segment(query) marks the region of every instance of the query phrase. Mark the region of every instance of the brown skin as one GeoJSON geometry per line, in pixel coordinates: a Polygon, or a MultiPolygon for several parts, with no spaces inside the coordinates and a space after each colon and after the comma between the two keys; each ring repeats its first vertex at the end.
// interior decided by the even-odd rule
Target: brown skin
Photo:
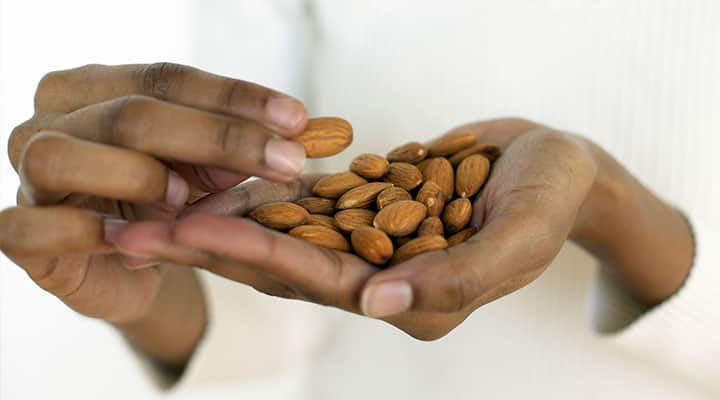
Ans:
{"type": "Polygon", "coordinates": [[[162,63],[149,65],[102,66],[95,65],[47,74],[40,83],[35,98],[36,115],[13,130],[8,147],[10,159],[21,180],[17,207],[0,212],[0,249],[25,270],[33,281],[83,315],[104,319],[114,325],[135,345],[169,367],[180,367],[187,361],[203,333],[207,322],[204,294],[192,267],[159,263],[151,257],[119,252],[110,242],[118,227],[105,218],[139,221],[146,219],[172,221],[184,210],[188,201],[233,187],[253,174],[280,181],[296,180],[299,171],[289,173],[266,164],[266,143],[288,142],[290,147],[300,147],[285,139],[301,133],[307,121],[307,112],[301,102],[259,85],[218,76],[188,67],[162,63]]]}

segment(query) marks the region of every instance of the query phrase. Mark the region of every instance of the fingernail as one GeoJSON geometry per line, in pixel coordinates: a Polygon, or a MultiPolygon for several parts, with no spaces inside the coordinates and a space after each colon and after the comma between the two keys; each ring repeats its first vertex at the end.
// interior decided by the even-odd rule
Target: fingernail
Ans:
{"type": "Polygon", "coordinates": [[[282,96],[277,96],[269,99],[266,106],[266,110],[267,116],[272,124],[291,130],[296,127],[305,117],[305,109],[299,101],[290,97],[282,96]]]}
{"type": "Polygon", "coordinates": [[[103,222],[104,226],[104,240],[109,243],[114,243],[120,230],[127,225],[128,221],[119,219],[110,218],[106,218],[103,222]]]}
{"type": "Polygon", "coordinates": [[[185,205],[189,195],[189,187],[183,178],[179,176],[176,172],[169,170],[168,173],[168,181],[166,191],[165,201],[172,206],[179,207],[185,205]]]}
{"type": "Polygon", "coordinates": [[[379,318],[397,314],[408,310],[412,304],[413,296],[411,285],[404,281],[392,281],[373,285],[365,289],[362,295],[361,302],[361,307],[364,314],[370,317],[379,318]]]}
{"type": "Polygon", "coordinates": [[[298,143],[284,139],[272,138],[267,143],[265,147],[265,159],[268,166],[272,169],[280,173],[289,177],[295,177],[299,175],[303,167],[305,160],[305,155],[304,148],[298,143]]]}

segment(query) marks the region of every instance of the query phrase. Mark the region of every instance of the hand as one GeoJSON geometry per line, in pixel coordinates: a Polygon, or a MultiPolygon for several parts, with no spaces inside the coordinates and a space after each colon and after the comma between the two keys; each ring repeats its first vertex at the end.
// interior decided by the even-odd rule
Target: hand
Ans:
{"type": "MultiPolygon", "coordinates": [[[[417,338],[429,340],[444,336],[480,306],[521,288],[534,280],[546,269],[567,239],[572,237],[585,244],[627,280],[635,295],[649,302],[661,300],[677,289],[687,272],[686,225],[659,200],[638,195],[637,183],[595,145],[583,139],[526,121],[510,119],[475,123],[457,129],[476,132],[480,142],[499,145],[504,151],[485,187],[474,203],[473,223],[481,227],[480,232],[464,243],[446,250],[428,253],[381,271],[354,256],[313,246],[283,234],[265,229],[249,220],[208,215],[207,210],[242,214],[262,203],[280,197],[286,199],[304,195],[309,182],[286,186],[271,185],[258,181],[215,195],[187,212],[193,214],[175,224],[151,221],[128,227],[118,236],[123,245],[169,259],[200,266],[273,295],[307,300],[383,319],[417,338]],[[646,205],[655,210],[653,216],[672,223],[676,229],[666,231],[681,239],[660,257],[641,258],[633,251],[616,251],[627,238],[617,232],[611,234],[599,227],[628,219],[653,220],[643,213],[646,205]],[[605,240],[616,235],[614,241],[605,240]]],[[[640,223],[634,228],[624,228],[635,240],[630,244],[641,253],[654,246],[656,253],[664,253],[656,244],[667,241],[666,233],[647,235],[655,227],[640,223]],[[645,242],[637,239],[645,236],[655,237],[645,242]]]]}
{"type": "Polygon", "coordinates": [[[22,180],[17,200],[20,206],[0,213],[0,248],[39,285],[82,314],[107,320],[121,329],[135,344],[167,363],[180,364],[187,358],[204,329],[205,315],[203,294],[191,268],[157,265],[157,261],[127,253],[120,255],[112,243],[113,236],[127,220],[159,219],[172,221],[190,200],[232,187],[252,174],[283,182],[297,178],[305,157],[301,146],[284,138],[301,133],[307,121],[306,110],[300,101],[255,84],[209,74],[186,66],[164,63],[148,65],[103,66],[95,65],[47,74],[40,83],[35,98],[36,115],[13,130],[8,146],[11,162],[22,180]],[[154,267],[130,270],[149,265],[154,267]],[[180,336],[178,326],[184,327],[180,336]]]}

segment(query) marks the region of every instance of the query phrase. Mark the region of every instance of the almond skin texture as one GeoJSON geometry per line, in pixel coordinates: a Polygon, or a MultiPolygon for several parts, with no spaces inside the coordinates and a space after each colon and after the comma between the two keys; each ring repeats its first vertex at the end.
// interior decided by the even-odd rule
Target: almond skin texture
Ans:
{"type": "Polygon", "coordinates": [[[429,216],[439,217],[442,213],[447,198],[436,183],[432,181],[428,181],[423,184],[416,196],[416,201],[423,203],[427,207],[429,216]]]}
{"type": "Polygon", "coordinates": [[[362,227],[353,231],[351,235],[351,241],[354,251],[364,259],[373,264],[380,265],[384,264],[392,257],[394,250],[392,242],[388,236],[380,230],[370,227],[362,227]]]}
{"type": "Polygon", "coordinates": [[[369,206],[373,203],[380,192],[394,185],[392,183],[382,182],[371,182],[352,189],[346,192],[337,200],[336,207],[338,209],[361,208],[365,208],[369,206]]]}
{"type": "Polygon", "coordinates": [[[415,239],[411,240],[400,247],[396,250],[391,260],[391,264],[397,264],[408,260],[420,254],[432,251],[443,249],[448,247],[447,241],[441,236],[436,235],[434,236],[422,236],[415,239]]]}
{"type": "Polygon", "coordinates": [[[334,217],[337,225],[342,231],[349,232],[364,226],[372,226],[376,214],[374,211],[366,209],[347,209],[336,213],[334,217]]]}
{"type": "Polygon", "coordinates": [[[310,119],[303,133],[292,139],[303,145],[307,158],[314,158],[327,157],[337,154],[346,148],[351,144],[353,137],[353,129],[349,122],[343,119],[334,117],[323,117],[310,119]]]}
{"type": "Polygon", "coordinates": [[[307,197],[296,201],[295,203],[305,208],[309,213],[314,214],[332,215],[335,211],[335,206],[336,202],[332,199],[323,198],[319,197],[307,197]]]}
{"type": "Polygon", "coordinates": [[[427,155],[427,150],[424,145],[418,142],[409,142],[394,149],[387,154],[387,160],[391,162],[396,162],[417,163],[424,159],[427,155]]]}
{"type": "Polygon", "coordinates": [[[482,155],[478,154],[474,154],[464,159],[458,166],[456,170],[455,189],[458,196],[463,197],[470,197],[476,194],[485,182],[488,176],[490,169],[490,161],[482,155]]]}
{"type": "Polygon", "coordinates": [[[261,205],[249,213],[249,217],[266,227],[278,230],[286,230],[304,224],[309,216],[308,210],[296,204],[288,202],[273,202],[261,205]]]}
{"type": "Polygon", "coordinates": [[[420,225],[417,232],[418,237],[423,236],[430,236],[437,235],[444,236],[444,228],[443,223],[439,217],[427,217],[420,225]]]}
{"type": "Polygon", "coordinates": [[[499,158],[501,151],[499,147],[494,145],[484,144],[477,144],[471,147],[460,151],[452,155],[449,160],[454,167],[467,157],[474,154],[481,154],[485,156],[488,160],[492,162],[499,158]]]}
{"type": "Polygon", "coordinates": [[[305,225],[296,227],[289,231],[289,235],[316,245],[331,249],[348,252],[350,251],[350,246],[346,239],[338,232],[324,226],[316,225],[305,225]]]}
{"type": "Polygon", "coordinates": [[[412,197],[410,193],[404,189],[396,186],[388,187],[378,194],[376,201],[376,205],[378,210],[383,208],[388,205],[401,200],[412,200],[412,197]]]}
{"type": "Polygon", "coordinates": [[[368,183],[365,179],[352,172],[343,172],[324,177],[317,181],[312,190],[314,195],[326,198],[336,199],[349,190],[368,183]]]}
{"type": "Polygon", "coordinates": [[[474,145],[476,143],[477,139],[473,133],[460,132],[447,134],[436,139],[428,145],[428,157],[447,156],[474,145]]]}
{"type": "Polygon", "coordinates": [[[385,175],[388,169],[389,164],[387,160],[383,157],[375,154],[365,153],[354,158],[350,165],[350,170],[358,175],[368,179],[378,179],[385,175]]]}
{"type": "Polygon", "coordinates": [[[472,203],[466,198],[459,198],[450,202],[445,208],[442,218],[446,230],[449,234],[453,234],[463,229],[469,222],[472,216],[472,203]]]}
{"type": "Polygon", "coordinates": [[[307,219],[305,225],[318,225],[327,227],[334,230],[339,231],[339,229],[334,218],[334,217],[326,215],[318,214],[311,214],[307,219]]]}
{"type": "Polygon", "coordinates": [[[474,227],[469,227],[462,230],[454,234],[447,239],[448,245],[450,247],[457,245],[466,241],[472,236],[478,232],[478,228],[473,226],[474,227]]]}
{"type": "Polygon", "coordinates": [[[423,180],[423,175],[417,167],[411,164],[402,162],[392,162],[389,166],[385,179],[388,182],[390,182],[395,185],[409,191],[421,184],[423,180]]]}
{"type": "Polygon", "coordinates": [[[454,171],[451,164],[446,158],[441,157],[437,157],[429,160],[422,173],[425,182],[435,182],[448,199],[452,197],[454,193],[454,171]]]}
{"type": "Polygon", "coordinates": [[[375,217],[373,223],[374,227],[383,231],[389,235],[397,237],[401,236],[405,236],[415,231],[425,217],[427,212],[425,205],[416,201],[408,200],[404,200],[390,204],[379,211],[375,217]]]}

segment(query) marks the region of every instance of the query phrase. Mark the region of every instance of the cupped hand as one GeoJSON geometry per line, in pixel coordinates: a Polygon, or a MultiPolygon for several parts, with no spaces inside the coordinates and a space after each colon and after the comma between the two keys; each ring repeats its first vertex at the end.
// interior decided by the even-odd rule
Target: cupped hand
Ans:
{"type": "Polygon", "coordinates": [[[252,286],[268,294],[310,301],[385,320],[416,338],[430,340],[444,336],[480,306],[519,289],[536,279],[555,257],[575,226],[578,214],[595,179],[597,166],[585,142],[577,137],[523,120],[505,119],[477,123],[459,127],[454,131],[470,131],[476,134],[479,142],[499,145],[504,154],[496,163],[489,180],[475,200],[473,221],[481,230],[465,242],[446,250],[427,253],[381,271],[355,256],[314,246],[284,234],[266,229],[247,219],[212,214],[243,214],[262,203],[277,200],[290,200],[306,195],[315,178],[307,177],[291,184],[274,184],[260,180],[241,185],[229,191],[208,197],[187,212],[188,216],[175,223],[146,222],[127,227],[118,236],[118,244],[135,251],[186,264],[198,265],[220,275],[252,286]]]}

